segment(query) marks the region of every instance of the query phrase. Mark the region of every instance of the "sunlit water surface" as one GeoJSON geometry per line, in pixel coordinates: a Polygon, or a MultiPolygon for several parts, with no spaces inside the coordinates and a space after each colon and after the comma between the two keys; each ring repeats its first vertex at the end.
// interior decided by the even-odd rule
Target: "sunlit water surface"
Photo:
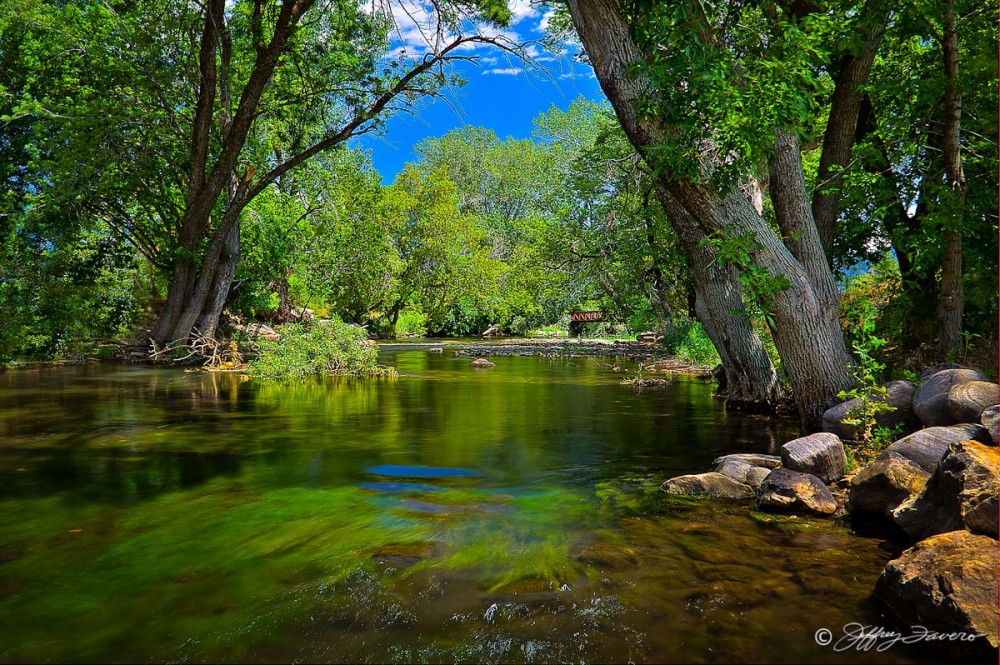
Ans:
{"type": "Polygon", "coordinates": [[[398,380],[320,380],[291,384],[241,382],[238,375],[108,366],[0,372],[0,659],[5,661],[660,662],[907,662],[912,653],[837,653],[814,642],[817,629],[880,621],[867,596],[889,552],[822,519],[770,524],[741,504],[667,499],[656,487],[667,476],[707,470],[715,456],[731,452],[772,452],[795,433],[788,424],[727,413],[704,378],[677,378],[668,387],[640,392],[621,385],[609,359],[497,358],[497,367],[478,371],[463,357],[404,346],[386,348],[383,360],[399,368],[398,380]]]}

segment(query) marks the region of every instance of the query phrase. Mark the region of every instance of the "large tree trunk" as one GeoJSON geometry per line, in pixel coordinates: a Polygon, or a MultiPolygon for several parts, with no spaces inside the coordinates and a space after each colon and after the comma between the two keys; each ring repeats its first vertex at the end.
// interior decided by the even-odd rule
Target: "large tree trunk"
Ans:
{"type": "Polygon", "coordinates": [[[216,333],[221,315],[227,302],[240,257],[240,224],[234,224],[226,237],[221,254],[202,313],[195,324],[194,328],[205,336],[214,337],[216,333]]]}
{"type": "Polygon", "coordinates": [[[782,394],[776,371],[759,336],[745,313],[746,307],[738,271],[735,267],[721,265],[698,224],[688,211],[684,209],[662,183],[657,183],[656,192],[684,250],[694,278],[694,313],[719,354],[726,375],[728,391],[727,408],[757,412],[773,412],[782,394]]]}
{"type": "MultiPolygon", "coordinates": [[[[660,177],[657,183],[658,191],[666,191],[691,215],[703,237],[716,233],[729,236],[749,233],[756,244],[751,256],[755,264],[786,280],[789,285],[770,296],[775,324],[772,334],[789,378],[804,427],[812,430],[820,426],[822,412],[837,399],[838,392],[854,384],[850,371],[851,360],[846,351],[841,330],[829,325],[831,313],[822,305],[827,296],[814,290],[812,272],[801,265],[767,223],[739,193],[732,193],[721,200],[704,185],[686,181],[670,181],[660,177]]],[[[616,0],[568,0],[568,7],[578,33],[594,67],[598,79],[631,142],[647,160],[656,158],[650,149],[668,139],[668,130],[653,119],[637,117],[636,104],[653,91],[650,82],[629,74],[631,65],[642,59],[641,51],[630,35],[629,26],[620,13],[616,0]]],[[[815,226],[806,230],[816,237],[815,226]]]]}
{"type": "Polygon", "coordinates": [[[945,230],[942,237],[944,248],[937,316],[940,328],[939,347],[945,353],[958,351],[961,347],[964,298],[962,278],[962,237],[959,230],[963,219],[966,195],[966,185],[962,162],[960,139],[962,108],[962,99],[959,87],[958,40],[955,11],[955,0],[946,0],[944,8],[944,28],[942,44],[946,84],[944,99],[945,124],[942,139],[942,150],[947,181],[951,192],[942,198],[949,212],[951,228],[945,230]]]}
{"type": "Polygon", "coordinates": [[[821,428],[822,413],[838,400],[838,392],[853,387],[854,381],[850,371],[853,362],[846,349],[841,329],[836,323],[836,311],[832,312],[822,304],[823,297],[814,288],[808,273],[773,231],[765,220],[754,211],[750,202],[737,193],[731,194],[721,201],[713,194],[689,183],[676,183],[675,188],[685,206],[707,231],[721,233],[750,233],[756,244],[750,254],[754,265],[766,268],[774,276],[784,278],[788,286],[769,294],[765,306],[769,308],[774,322],[771,331],[805,429],[811,430],[821,428]]]}

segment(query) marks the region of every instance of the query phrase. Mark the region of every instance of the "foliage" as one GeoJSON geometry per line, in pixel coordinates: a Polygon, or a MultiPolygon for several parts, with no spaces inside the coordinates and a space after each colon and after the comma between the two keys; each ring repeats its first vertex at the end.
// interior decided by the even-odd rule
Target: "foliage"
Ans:
{"type": "Polygon", "coordinates": [[[50,226],[38,224],[10,229],[0,240],[0,309],[4,314],[4,322],[0,329],[0,365],[17,360],[47,360],[70,357],[93,351],[98,342],[114,339],[130,331],[138,316],[149,288],[147,277],[134,251],[124,243],[108,234],[106,228],[80,229],[66,236],[50,226]]]}
{"type": "Polygon", "coordinates": [[[850,369],[856,381],[856,387],[839,393],[841,400],[858,399],[861,405],[847,414],[843,422],[857,428],[857,452],[863,462],[875,456],[886,442],[886,432],[876,432],[876,416],[894,411],[895,407],[888,404],[889,390],[880,383],[885,365],[877,360],[875,354],[887,342],[874,334],[876,309],[870,301],[862,298],[849,303],[853,307],[845,313],[845,319],[854,332],[852,343],[856,364],[850,369]]]}
{"type": "Polygon", "coordinates": [[[307,327],[297,323],[280,326],[277,331],[281,336],[280,341],[260,340],[258,356],[250,361],[247,372],[249,377],[272,379],[301,378],[312,375],[337,374],[372,376],[393,376],[396,370],[378,365],[378,348],[368,342],[365,329],[333,319],[328,322],[307,327]]]}
{"type": "Polygon", "coordinates": [[[714,366],[720,362],[719,356],[700,323],[696,321],[682,321],[675,324],[664,340],[664,344],[670,353],[674,355],[680,360],[692,364],[714,366]]]}
{"type": "Polygon", "coordinates": [[[775,296],[789,287],[789,280],[783,275],[774,275],[767,267],[757,264],[752,254],[761,247],[760,242],[750,233],[736,235],[731,233],[716,233],[705,238],[703,242],[712,247],[721,266],[735,266],[740,272],[740,281],[749,310],[741,313],[753,319],[762,317],[770,330],[776,327],[775,315],[772,307],[775,296]]]}

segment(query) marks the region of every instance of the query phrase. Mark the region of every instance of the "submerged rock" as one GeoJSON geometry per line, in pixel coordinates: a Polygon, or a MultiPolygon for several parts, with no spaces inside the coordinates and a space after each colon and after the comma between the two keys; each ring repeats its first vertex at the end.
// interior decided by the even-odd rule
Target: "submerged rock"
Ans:
{"type": "Polygon", "coordinates": [[[761,495],[759,504],[762,509],[775,509],[781,511],[806,511],[821,514],[832,514],[837,511],[838,505],[836,499],[824,483],[814,475],[783,468],[772,470],[761,486],[761,495]]]}
{"type": "MultiPolygon", "coordinates": [[[[916,385],[908,381],[897,380],[882,384],[888,392],[887,398],[883,401],[895,408],[891,411],[879,414],[875,418],[876,424],[883,427],[893,428],[901,423],[908,426],[915,426],[920,424],[912,410],[913,397],[916,390],[916,385]]],[[[824,431],[835,434],[843,439],[854,440],[858,435],[858,427],[848,424],[843,421],[850,418],[853,411],[862,407],[861,399],[853,398],[832,407],[825,412],[822,417],[824,431]]]]}
{"type": "Polygon", "coordinates": [[[947,642],[946,646],[953,655],[961,647],[971,647],[967,655],[983,655],[998,647],[997,614],[998,580],[997,575],[998,558],[997,541],[962,530],[940,534],[919,543],[886,566],[876,584],[873,595],[887,607],[900,623],[911,626],[920,625],[934,631],[947,633],[961,631],[984,636],[972,642],[947,642]]]}
{"type": "Polygon", "coordinates": [[[994,446],[1000,444],[1000,437],[998,437],[998,424],[1000,424],[1000,406],[995,405],[984,409],[980,416],[980,423],[987,431],[994,446]]]}
{"type": "Polygon", "coordinates": [[[1000,449],[971,441],[963,441],[951,444],[946,455],[920,495],[900,505],[894,513],[894,520],[915,542],[936,534],[964,528],[996,539],[998,535],[998,493],[1000,489],[1000,449]]]}
{"type": "Polygon", "coordinates": [[[470,363],[472,367],[482,368],[486,368],[495,367],[495,363],[492,362],[485,358],[477,358],[470,363]]]}
{"type": "Polygon", "coordinates": [[[842,442],[835,434],[823,432],[814,434],[787,442],[781,447],[781,460],[784,467],[791,470],[813,475],[828,483],[838,480],[845,474],[847,462],[846,453],[842,442]]]}
{"type": "Polygon", "coordinates": [[[974,369],[959,369],[945,369],[935,373],[927,378],[926,382],[918,387],[913,398],[913,410],[922,423],[926,426],[940,426],[953,424],[957,421],[951,413],[948,404],[948,395],[952,386],[973,381],[988,381],[984,374],[974,369]]]}
{"type": "Polygon", "coordinates": [[[713,472],[708,473],[687,475],[671,478],[664,482],[660,489],[669,495],[679,495],[713,497],[717,498],[740,499],[753,498],[754,493],[750,486],[721,473],[713,472]]]}
{"type": "Polygon", "coordinates": [[[929,473],[933,473],[948,449],[949,444],[959,441],[968,440],[976,440],[981,441],[988,440],[988,435],[984,428],[976,424],[963,424],[946,427],[931,427],[921,430],[899,440],[887,447],[882,455],[892,452],[897,453],[912,460],[929,473]]]}
{"type": "Polygon", "coordinates": [[[849,492],[848,509],[852,513],[857,512],[872,513],[888,519],[892,519],[892,511],[905,501],[919,494],[923,489],[931,474],[912,460],[896,452],[887,451],[863,469],[852,479],[849,492]]]}
{"type": "Polygon", "coordinates": [[[948,393],[947,401],[949,412],[956,421],[962,423],[978,423],[981,414],[987,407],[997,404],[1000,393],[1000,385],[984,381],[970,381],[964,383],[952,385],[948,393]]]}

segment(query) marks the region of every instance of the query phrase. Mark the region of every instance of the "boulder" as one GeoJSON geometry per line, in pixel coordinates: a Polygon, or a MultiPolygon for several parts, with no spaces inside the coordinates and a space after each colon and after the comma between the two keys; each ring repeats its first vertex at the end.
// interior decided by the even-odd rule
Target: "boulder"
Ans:
{"type": "Polygon", "coordinates": [[[949,444],[959,441],[968,440],[974,440],[985,442],[990,437],[983,427],[973,424],[963,424],[946,427],[931,427],[918,431],[891,444],[882,454],[895,452],[914,461],[929,473],[933,473],[948,449],[949,444]]]}
{"type": "Polygon", "coordinates": [[[918,376],[918,380],[922,382],[926,380],[938,372],[949,369],[975,369],[964,365],[953,363],[940,363],[925,370],[918,376]]]}
{"type": "Polygon", "coordinates": [[[978,370],[959,368],[941,370],[928,377],[924,383],[917,388],[913,398],[913,410],[921,422],[926,426],[934,426],[949,425],[956,422],[948,407],[948,394],[952,386],[972,381],[987,381],[986,377],[978,370]]]}
{"type": "Polygon", "coordinates": [[[997,574],[998,558],[997,541],[962,530],[940,534],[919,543],[905,552],[897,559],[889,562],[878,579],[873,594],[903,626],[921,626],[939,633],[966,632],[984,636],[972,642],[950,642],[943,644],[954,656],[960,647],[972,647],[967,655],[985,655],[998,647],[997,614],[998,580],[997,574]]]}
{"type": "Polygon", "coordinates": [[[747,484],[753,489],[755,493],[759,492],[763,482],[769,474],[772,469],[761,466],[754,466],[746,462],[739,459],[733,459],[734,456],[728,456],[715,468],[715,472],[725,475],[741,483],[747,484]]]}
{"type": "MultiPolygon", "coordinates": [[[[913,396],[916,390],[916,385],[908,381],[897,380],[883,384],[887,391],[885,402],[895,408],[891,411],[879,414],[875,418],[877,425],[889,428],[893,428],[901,423],[907,426],[915,426],[920,424],[912,410],[913,396]]],[[[823,414],[823,430],[835,434],[843,439],[855,440],[858,435],[858,427],[843,422],[857,409],[861,408],[862,404],[861,399],[853,398],[832,407],[823,414]]]]}
{"type": "Polygon", "coordinates": [[[756,467],[744,461],[733,459],[725,460],[714,469],[715,472],[725,475],[739,482],[743,483],[747,483],[747,474],[756,467]]]}
{"type": "Polygon", "coordinates": [[[440,354],[444,351],[443,347],[432,347],[428,349],[429,354],[430,353],[440,354]]]}
{"type": "Polygon", "coordinates": [[[847,461],[845,449],[839,437],[832,433],[822,432],[795,439],[784,444],[781,449],[781,459],[783,467],[792,470],[814,475],[821,479],[824,483],[830,483],[840,479],[846,472],[847,461]]]}
{"type": "Polygon", "coordinates": [[[789,512],[807,511],[822,514],[832,514],[837,511],[838,505],[835,498],[823,481],[813,475],[784,468],[772,470],[762,484],[759,505],[761,509],[772,509],[789,512]]]}
{"type": "Polygon", "coordinates": [[[1000,444],[1000,438],[998,438],[998,423],[1000,423],[1000,406],[994,405],[983,410],[980,416],[980,423],[987,431],[994,446],[1000,444]]]}
{"type": "Polygon", "coordinates": [[[718,457],[712,463],[716,465],[720,465],[727,461],[731,460],[740,461],[756,467],[764,467],[768,469],[772,469],[780,467],[782,463],[780,456],[749,453],[740,453],[738,454],[730,454],[718,457]]]}
{"type": "Polygon", "coordinates": [[[969,381],[964,383],[952,385],[948,393],[947,401],[949,412],[956,421],[962,423],[977,423],[983,410],[990,406],[998,403],[998,396],[1000,396],[1000,385],[986,381],[969,381]]]}
{"type": "Polygon", "coordinates": [[[482,368],[486,368],[495,367],[495,363],[492,362],[485,358],[477,358],[470,363],[472,367],[482,368]]]}
{"type": "Polygon", "coordinates": [[[872,513],[888,519],[892,519],[892,511],[905,501],[920,494],[931,474],[912,460],[896,452],[885,452],[864,468],[852,479],[849,491],[848,510],[853,513],[872,513]]]}
{"type": "Polygon", "coordinates": [[[273,328],[265,324],[256,322],[245,325],[238,325],[234,328],[245,332],[252,338],[265,339],[271,341],[279,341],[282,337],[273,328]]]}
{"type": "Polygon", "coordinates": [[[771,472],[771,470],[763,467],[752,467],[750,471],[747,472],[746,483],[754,490],[755,494],[759,495],[762,489],[764,482],[771,472]]]}
{"type": "Polygon", "coordinates": [[[735,499],[753,498],[754,494],[750,486],[718,472],[711,472],[701,474],[681,476],[669,479],[663,483],[660,489],[669,495],[680,495],[735,499]]]}
{"type": "Polygon", "coordinates": [[[894,511],[893,519],[915,542],[933,535],[964,528],[996,539],[998,535],[998,493],[1000,489],[1000,449],[972,441],[961,441],[950,445],[947,453],[919,496],[904,502],[894,511]]]}

